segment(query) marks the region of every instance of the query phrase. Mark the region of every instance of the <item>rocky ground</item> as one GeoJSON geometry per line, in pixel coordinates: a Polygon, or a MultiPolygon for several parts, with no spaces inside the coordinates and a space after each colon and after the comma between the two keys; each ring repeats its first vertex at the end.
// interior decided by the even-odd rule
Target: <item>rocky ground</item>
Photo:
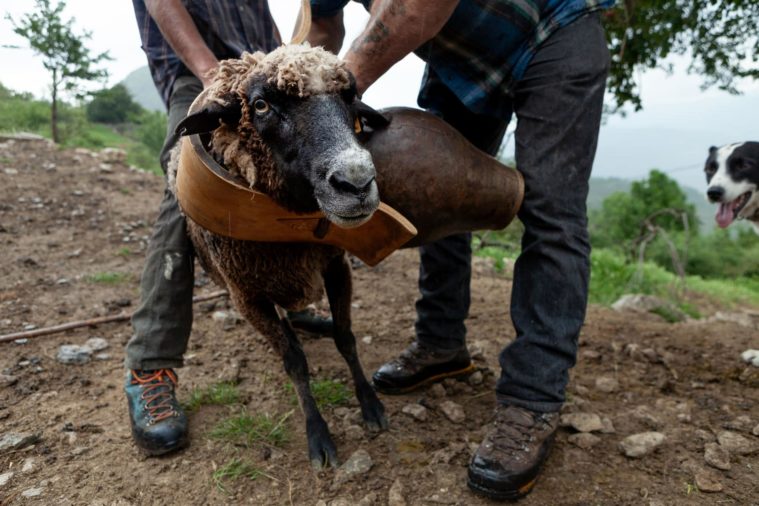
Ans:
{"type": "MultiPolygon", "coordinates": [[[[312,471],[307,461],[302,416],[297,410],[282,367],[261,336],[239,320],[224,298],[196,305],[194,330],[185,368],[180,371],[180,397],[195,407],[191,413],[191,447],[173,456],[147,460],[132,447],[123,393],[123,346],[131,333],[127,323],[108,324],[30,340],[0,344],[0,504],[181,505],[237,504],[353,505],[488,504],[465,489],[466,464],[485,432],[492,411],[497,352],[514,337],[508,316],[509,273],[497,273],[486,260],[478,260],[474,269],[472,314],[469,322],[470,346],[480,371],[464,382],[451,381],[408,396],[383,397],[390,419],[390,431],[373,435],[361,427],[356,403],[343,392],[350,384],[346,367],[329,340],[303,339],[314,377],[337,391],[326,396],[323,412],[336,439],[344,465],[338,470],[312,471]],[[271,422],[262,438],[219,439],[219,426],[242,415],[271,422]],[[226,381],[227,395],[214,396],[219,381],[226,381]]],[[[670,504],[759,504],[759,369],[741,361],[741,351],[759,347],[757,316],[747,308],[721,308],[720,317],[670,324],[653,314],[618,311],[592,305],[581,337],[579,362],[574,371],[556,445],[537,487],[522,505],[670,504]]],[[[137,286],[144,250],[162,190],[160,178],[127,168],[116,154],[96,156],[87,151],[59,150],[42,141],[0,141],[0,334],[133,310],[138,296],[137,286]]],[[[407,344],[412,337],[417,259],[414,251],[397,253],[377,267],[355,270],[354,327],[364,368],[371,371],[407,344]]],[[[198,295],[217,290],[200,275],[198,295]]]]}

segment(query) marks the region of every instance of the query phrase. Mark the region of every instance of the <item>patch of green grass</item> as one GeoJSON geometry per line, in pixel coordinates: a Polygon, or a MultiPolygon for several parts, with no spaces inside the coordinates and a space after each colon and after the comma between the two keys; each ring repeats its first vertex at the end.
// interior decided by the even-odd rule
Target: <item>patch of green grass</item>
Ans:
{"type": "Polygon", "coordinates": [[[227,494],[227,490],[224,484],[225,482],[234,481],[242,477],[254,480],[265,473],[251,464],[238,458],[234,458],[222,466],[215,470],[212,474],[212,479],[217,488],[227,494]]]}
{"type": "Polygon", "coordinates": [[[697,493],[698,489],[696,485],[686,482],[685,485],[685,494],[688,496],[692,494],[693,493],[697,493]]]}
{"type": "Polygon", "coordinates": [[[666,306],[660,306],[649,311],[660,316],[669,323],[677,323],[683,320],[682,315],[666,306]]]}
{"type": "MultiPolygon", "coordinates": [[[[594,249],[591,258],[590,302],[608,305],[612,303],[625,293],[638,293],[654,295],[667,299],[672,299],[677,287],[682,286],[680,280],[677,276],[656,264],[646,261],[639,270],[639,265],[628,262],[622,255],[607,249],[594,249]]],[[[719,303],[729,306],[737,304],[759,305],[759,279],[746,277],[726,279],[704,279],[699,276],[686,276],[684,286],[688,291],[700,293],[719,303]]],[[[678,302],[678,306],[689,315],[696,317],[700,316],[696,308],[678,302]]]]}
{"type": "Polygon", "coordinates": [[[687,302],[683,302],[678,306],[683,312],[689,316],[694,319],[701,319],[702,315],[696,306],[687,302]]]}
{"type": "MultiPolygon", "coordinates": [[[[352,397],[351,391],[342,383],[338,381],[329,379],[322,380],[312,380],[310,383],[311,391],[319,408],[343,406],[348,405],[352,397]]],[[[297,404],[297,397],[292,384],[288,382],[285,387],[287,392],[291,395],[291,404],[297,404]]]]}
{"type": "Polygon", "coordinates": [[[204,388],[194,388],[190,394],[189,399],[183,403],[183,407],[189,411],[194,411],[203,405],[229,405],[238,403],[240,399],[240,394],[236,384],[229,382],[219,382],[204,388]]]}
{"type": "Polygon", "coordinates": [[[117,253],[118,256],[127,257],[131,255],[131,250],[127,247],[123,247],[119,249],[117,253]]]}
{"type": "Polygon", "coordinates": [[[275,418],[268,414],[251,415],[246,412],[220,421],[210,432],[210,437],[234,444],[239,444],[249,447],[258,443],[273,446],[280,447],[288,441],[289,437],[286,421],[293,414],[292,410],[279,417],[275,418]]]}
{"type": "Polygon", "coordinates": [[[131,276],[127,273],[111,272],[100,272],[92,275],[88,277],[88,280],[93,283],[104,284],[119,284],[130,280],[131,276]]]}

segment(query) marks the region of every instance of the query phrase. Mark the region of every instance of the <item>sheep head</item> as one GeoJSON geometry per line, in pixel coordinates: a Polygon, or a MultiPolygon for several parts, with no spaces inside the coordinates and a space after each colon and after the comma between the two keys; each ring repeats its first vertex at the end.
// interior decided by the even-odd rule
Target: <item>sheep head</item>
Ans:
{"type": "Polygon", "coordinates": [[[269,53],[244,54],[241,59],[222,62],[207,93],[205,107],[184,119],[177,129],[186,134],[213,131],[211,145],[212,151],[228,169],[240,175],[254,188],[270,195],[282,205],[295,212],[308,212],[321,209],[329,220],[342,227],[355,227],[367,221],[380,204],[374,166],[369,152],[359,144],[357,136],[364,122],[374,125],[385,120],[356,100],[355,82],[343,63],[334,55],[320,48],[312,48],[306,45],[287,45],[269,53]]]}

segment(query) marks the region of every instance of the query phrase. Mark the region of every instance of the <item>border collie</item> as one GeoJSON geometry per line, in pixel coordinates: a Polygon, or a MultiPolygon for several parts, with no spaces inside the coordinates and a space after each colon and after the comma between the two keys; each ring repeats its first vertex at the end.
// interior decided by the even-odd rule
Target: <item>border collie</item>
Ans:
{"type": "Polygon", "coordinates": [[[708,200],[719,205],[716,217],[717,224],[722,228],[727,228],[735,219],[745,219],[751,222],[759,234],[759,142],[743,142],[718,147],[711,147],[705,166],[705,170],[708,186],[706,193],[708,200]]]}

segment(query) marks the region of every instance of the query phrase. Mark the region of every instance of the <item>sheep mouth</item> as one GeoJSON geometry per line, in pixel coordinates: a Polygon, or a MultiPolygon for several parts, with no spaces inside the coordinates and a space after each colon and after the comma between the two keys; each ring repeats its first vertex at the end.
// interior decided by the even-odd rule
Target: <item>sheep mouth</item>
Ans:
{"type": "Polygon", "coordinates": [[[325,212],[326,216],[329,221],[342,228],[355,228],[367,222],[374,213],[365,213],[348,216],[325,212]]]}
{"type": "Polygon", "coordinates": [[[734,220],[738,218],[740,213],[748,203],[753,195],[753,191],[749,191],[742,194],[735,199],[728,202],[722,202],[719,206],[716,216],[716,221],[720,228],[727,228],[734,220]]]}

